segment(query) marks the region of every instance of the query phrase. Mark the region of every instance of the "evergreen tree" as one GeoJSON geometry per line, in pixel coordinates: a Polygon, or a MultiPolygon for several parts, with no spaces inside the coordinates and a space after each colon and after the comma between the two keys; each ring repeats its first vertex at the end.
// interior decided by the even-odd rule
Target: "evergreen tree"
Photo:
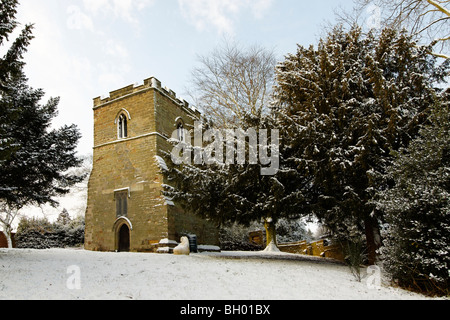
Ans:
{"type": "MultiPolygon", "coordinates": [[[[277,245],[276,234],[276,225],[280,218],[294,219],[299,218],[299,211],[295,211],[294,207],[287,205],[291,202],[289,182],[293,179],[288,179],[289,171],[280,170],[274,175],[261,175],[264,165],[260,162],[251,164],[248,158],[250,147],[246,139],[246,154],[247,160],[245,164],[208,163],[204,161],[200,164],[191,164],[173,165],[169,154],[166,159],[169,168],[165,172],[168,184],[166,188],[165,195],[181,205],[188,211],[207,219],[215,221],[218,225],[224,225],[236,223],[247,226],[253,222],[259,222],[264,221],[266,230],[267,245],[272,243],[277,245]]],[[[245,126],[241,128],[244,132],[253,128],[259,137],[259,130],[266,129],[268,141],[258,140],[257,150],[261,149],[261,145],[271,146],[272,138],[273,119],[266,117],[257,117],[248,114],[242,124],[245,126]]],[[[222,141],[219,145],[220,152],[227,152],[227,141],[222,141]]],[[[203,131],[212,128],[205,124],[203,131]]],[[[201,150],[203,154],[205,149],[201,150]]]]}
{"type": "Polygon", "coordinates": [[[66,226],[68,226],[71,222],[70,213],[69,215],[68,211],[64,208],[62,212],[59,215],[56,222],[57,225],[66,226]]]}
{"type": "MultiPolygon", "coordinates": [[[[32,25],[26,25],[18,37],[11,43],[4,56],[0,58],[0,207],[0,220],[8,232],[10,228],[11,212],[29,204],[35,204],[39,205],[47,203],[56,204],[52,197],[68,193],[70,187],[84,178],[69,172],[70,168],[79,166],[81,162],[76,156],[76,147],[81,134],[75,125],[65,126],[59,129],[50,130],[51,122],[57,115],[57,108],[60,98],[52,98],[45,104],[39,104],[44,95],[44,90],[29,88],[23,69],[24,65],[23,56],[33,37],[32,32],[32,25]]],[[[9,37],[19,24],[15,19],[18,0],[0,0],[0,45],[5,47],[9,42],[9,37]]]]}
{"type": "Polygon", "coordinates": [[[407,287],[445,295],[449,295],[450,277],[448,270],[450,266],[450,115],[449,104],[434,107],[429,123],[423,127],[418,138],[413,141],[408,147],[395,153],[395,162],[389,170],[389,174],[395,182],[394,188],[378,193],[379,201],[374,201],[380,210],[385,211],[387,224],[384,245],[382,249],[386,269],[393,279],[398,281],[400,285],[407,287]]]}
{"type": "Polygon", "coordinates": [[[297,204],[304,213],[313,213],[337,236],[348,239],[366,237],[370,263],[375,263],[375,251],[380,246],[379,224],[382,214],[371,202],[376,191],[388,187],[390,182],[385,178],[388,166],[392,163],[391,151],[407,145],[418,132],[417,125],[425,121],[427,108],[435,103],[438,90],[433,87],[435,83],[443,81],[448,72],[448,61],[439,67],[435,57],[428,55],[426,48],[421,48],[404,32],[386,29],[377,37],[371,33],[364,35],[359,27],[355,26],[347,32],[341,27],[335,28],[325,39],[320,41],[317,49],[299,46],[297,53],[288,55],[285,60],[277,66],[274,110],[277,114],[280,128],[284,128],[282,154],[285,168],[297,171],[297,204]]]}

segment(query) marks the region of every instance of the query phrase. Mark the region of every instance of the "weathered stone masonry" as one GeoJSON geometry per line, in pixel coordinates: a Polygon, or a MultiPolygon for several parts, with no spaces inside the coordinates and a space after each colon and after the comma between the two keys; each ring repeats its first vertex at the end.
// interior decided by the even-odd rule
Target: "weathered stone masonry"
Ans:
{"type": "Polygon", "coordinates": [[[88,201],[86,216],[85,249],[96,251],[114,251],[157,252],[160,247],[178,241],[184,234],[197,234],[199,244],[219,245],[218,230],[207,221],[186,213],[162,195],[164,179],[155,156],[161,156],[162,149],[168,151],[171,147],[167,140],[181,123],[185,128],[201,115],[197,111],[189,107],[188,103],[178,99],[173,91],[161,87],[161,83],[155,78],[145,79],[143,85],[137,86],[133,85],[111,92],[109,98],[94,98],[94,145],[93,168],[89,182],[88,201]],[[171,241],[160,241],[164,239],[171,241]]]}

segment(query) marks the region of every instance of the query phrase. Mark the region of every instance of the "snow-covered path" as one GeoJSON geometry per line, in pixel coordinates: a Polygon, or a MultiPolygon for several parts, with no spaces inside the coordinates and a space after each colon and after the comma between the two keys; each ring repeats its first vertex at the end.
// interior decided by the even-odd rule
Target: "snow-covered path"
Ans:
{"type": "Polygon", "coordinates": [[[285,254],[269,254],[268,259],[264,259],[261,253],[242,253],[196,254],[185,256],[127,253],[102,253],[68,249],[36,250],[10,250],[0,249],[0,299],[63,299],[107,299],[178,300],[291,300],[318,299],[322,300],[339,299],[424,299],[425,297],[385,286],[370,290],[365,279],[360,283],[356,281],[345,266],[315,261],[314,259],[296,260],[296,256],[285,254]]]}

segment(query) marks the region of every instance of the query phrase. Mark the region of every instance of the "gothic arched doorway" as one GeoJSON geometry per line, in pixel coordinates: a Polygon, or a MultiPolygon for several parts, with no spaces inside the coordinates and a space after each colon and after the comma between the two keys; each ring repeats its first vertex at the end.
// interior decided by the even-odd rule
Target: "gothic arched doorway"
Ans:
{"type": "Polygon", "coordinates": [[[119,217],[114,224],[112,230],[115,236],[115,250],[118,252],[129,252],[131,249],[131,231],[133,231],[133,226],[131,222],[128,218],[124,217],[119,217]]]}
{"type": "Polygon", "coordinates": [[[118,245],[118,251],[121,252],[129,252],[130,250],[130,231],[129,227],[125,224],[123,224],[120,229],[118,233],[119,242],[118,245]]]}

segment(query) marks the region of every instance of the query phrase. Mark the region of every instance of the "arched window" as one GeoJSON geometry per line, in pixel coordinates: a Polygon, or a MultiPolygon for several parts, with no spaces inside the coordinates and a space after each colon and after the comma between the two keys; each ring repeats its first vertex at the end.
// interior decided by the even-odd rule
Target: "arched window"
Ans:
{"type": "Polygon", "coordinates": [[[179,124],[178,122],[177,129],[177,136],[179,141],[181,142],[185,142],[185,137],[186,139],[185,135],[184,126],[182,122],[180,122],[179,124]]]}
{"type": "Polygon", "coordinates": [[[125,114],[121,114],[118,119],[117,123],[118,133],[118,138],[120,139],[124,139],[128,137],[127,117],[125,114]]]}

